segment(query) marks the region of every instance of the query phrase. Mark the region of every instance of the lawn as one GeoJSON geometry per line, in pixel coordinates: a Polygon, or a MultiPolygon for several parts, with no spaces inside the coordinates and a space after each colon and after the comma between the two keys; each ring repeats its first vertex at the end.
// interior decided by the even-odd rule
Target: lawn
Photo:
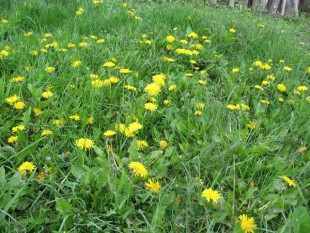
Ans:
{"type": "Polygon", "coordinates": [[[280,232],[310,232],[309,202],[310,198],[310,65],[309,24],[306,19],[294,21],[255,16],[251,12],[188,4],[144,1],[110,1],[16,0],[12,1],[0,0],[0,118],[0,232],[156,232],[280,232]]]}

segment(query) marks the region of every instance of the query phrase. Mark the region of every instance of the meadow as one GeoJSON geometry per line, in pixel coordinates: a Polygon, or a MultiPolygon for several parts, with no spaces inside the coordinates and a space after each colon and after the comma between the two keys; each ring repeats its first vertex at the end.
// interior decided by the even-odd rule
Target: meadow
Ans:
{"type": "Polygon", "coordinates": [[[310,120],[310,65],[309,24],[306,19],[293,21],[254,16],[251,12],[188,4],[145,1],[106,1],[18,0],[12,1],[0,0],[0,146],[0,232],[67,232],[232,232],[236,233],[271,232],[310,232],[309,202],[310,198],[310,120]]]}

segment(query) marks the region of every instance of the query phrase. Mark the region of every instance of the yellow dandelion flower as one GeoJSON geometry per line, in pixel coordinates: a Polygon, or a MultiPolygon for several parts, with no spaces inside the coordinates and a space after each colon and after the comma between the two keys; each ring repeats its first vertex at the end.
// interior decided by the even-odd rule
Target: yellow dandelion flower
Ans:
{"type": "Polygon", "coordinates": [[[128,90],[135,91],[137,91],[137,88],[133,86],[129,85],[125,85],[124,88],[128,90]]]}
{"type": "Polygon", "coordinates": [[[13,106],[15,109],[20,110],[24,109],[25,107],[25,103],[22,101],[18,101],[14,103],[13,106]]]}
{"type": "Polygon", "coordinates": [[[176,89],[177,85],[173,84],[174,85],[170,85],[168,89],[170,91],[172,91],[176,89]]]}
{"type": "Polygon", "coordinates": [[[175,40],[175,37],[171,35],[170,35],[166,37],[166,40],[171,43],[172,42],[176,41],[175,40]]]}
{"type": "Polygon", "coordinates": [[[220,192],[216,190],[214,190],[210,188],[206,189],[202,192],[201,196],[205,198],[208,201],[206,202],[210,202],[211,200],[216,203],[218,203],[221,197],[220,192]]]}
{"type": "Polygon", "coordinates": [[[144,107],[146,110],[155,111],[157,109],[157,105],[152,103],[146,103],[145,105],[144,103],[144,107]]]}
{"type": "Polygon", "coordinates": [[[204,109],[205,108],[205,104],[201,102],[199,102],[195,105],[200,109],[204,109]]]}
{"type": "Polygon", "coordinates": [[[77,47],[76,46],[76,44],[72,43],[68,43],[67,46],[69,48],[77,47]]]}
{"type": "Polygon", "coordinates": [[[21,99],[20,98],[20,97],[16,95],[14,95],[5,99],[5,102],[11,105],[12,105],[21,99]]]}
{"type": "Polygon", "coordinates": [[[284,175],[280,177],[290,186],[296,187],[295,181],[284,175]]]}
{"type": "Polygon", "coordinates": [[[137,140],[137,142],[136,143],[139,150],[143,150],[144,148],[148,147],[148,143],[144,140],[137,140]]]}
{"type": "Polygon", "coordinates": [[[156,182],[153,178],[151,178],[147,180],[144,184],[146,188],[147,189],[154,192],[159,192],[160,188],[160,184],[157,180],[156,182]]]}
{"type": "Polygon", "coordinates": [[[100,39],[96,41],[97,44],[101,44],[105,42],[105,39],[100,39]]]}
{"type": "Polygon", "coordinates": [[[206,83],[207,82],[203,80],[199,80],[198,83],[202,85],[205,85],[206,83]]]}
{"type": "Polygon", "coordinates": [[[258,61],[254,61],[253,64],[253,65],[257,67],[261,67],[263,63],[261,61],[257,60],[258,61]]]}
{"type": "Polygon", "coordinates": [[[285,92],[286,90],[286,86],[283,84],[278,84],[277,87],[278,90],[282,92],[285,92]]]}
{"type": "Polygon", "coordinates": [[[288,72],[290,72],[294,69],[290,68],[292,67],[287,66],[283,67],[284,70],[288,72]]]}
{"type": "Polygon", "coordinates": [[[94,118],[93,117],[89,117],[87,121],[88,126],[89,125],[93,125],[94,123],[94,118]]]}
{"type": "Polygon", "coordinates": [[[168,143],[168,142],[164,140],[160,140],[160,141],[159,145],[161,149],[163,149],[167,148],[169,144],[168,143]]]}
{"type": "Polygon", "coordinates": [[[82,62],[79,60],[77,60],[72,63],[72,67],[77,68],[81,66],[82,62]]]}
{"type": "Polygon", "coordinates": [[[75,15],[82,15],[84,11],[84,9],[83,8],[79,8],[75,13],[77,14],[75,15]]]}
{"type": "Polygon", "coordinates": [[[77,147],[83,150],[89,149],[93,148],[94,144],[94,141],[90,139],[86,138],[81,138],[77,140],[76,139],[76,143],[77,147]]]}
{"type": "Polygon", "coordinates": [[[279,97],[278,100],[281,104],[282,103],[285,101],[282,97],[279,97]]]}
{"type": "Polygon", "coordinates": [[[263,82],[262,80],[262,85],[265,86],[271,85],[270,84],[270,82],[266,80],[264,80],[263,82]]]}
{"type": "Polygon", "coordinates": [[[307,91],[309,88],[306,86],[299,86],[298,85],[297,90],[301,92],[303,91],[307,91]]]}
{"type": "Polygon", "coordinates": [[[54,94],[50,91],[46,91],[42,93],[42,97],[46,99],[47,99],[53,96],[54,94]]]}
{"type": "Polygon", "coordinates": [[[152,84],[148,84],[144,89],[144,90],[148,95],[153,97],[154,95],[154,97],[158,95],[161,91],[161,86],[156,83],[150,83],[152,84]]]}
{"type": "Polygon", "coordinates": [[[25,130],[25,126],[23,125],[19,125],[17,126],[16,126],[11,129],[13,131],[11,132],[24,131],[25,130]]]}
{"type": "Polygon", "coordinates": [[[171,103],[171,101],[167,99],[166,99],[163,101],[164,105],[167,105],[171,103]]]}
{"type": "Polygon", "coordinates": [[[20,76],[16,77],[14,77],[10,79],[10,82],[17,83],[21,82],[26,79],[24,78],[26,77],[20,76]]]}
{"type": "Polygon", "coordinates": [[[77,114],[75,114],[68,117],[71,119],[77,121],[78,121],[82,118],[77,114]]]}
{"type": "Polygon", "coordinates": [[[8,143],[13,144],[17,142],[18,140],[18,136],[10,136],[7,141],[8,143]]]}
{"type": "Polygon", "coordinates": [[[25,161],[27,162],[23,162],[19,167],[18,170],[22,175],[26,173],[27,171],[31,174],[36,167],[35,166],[32,162],[31,162],[25,161]]]}
{"type": "Polygon", "coordinates": [[[270,101],[266,100],[260,100],[260,103],[268,105],[270,104],[270,101]]]}
{"type": "Polygon", "coordinates": [[[230,27],[229,32],[234,33],[236,33],[236,29],[232,28],[231,29],[230,27]]]}
{"type": "Polygon", "coordinates": [[[86,42],[80,42],[79,45],[79,47],[87,47],[88,45],[88,43],[86,42]]]}
{"type": "Polygon", "coordinates": [[[96,80],[91,81],[92,86],[93,86],[97,88],[99,88],[103,86],[104,85],[104,81],[98,79],[94,79],[96,80]]]}
{"type": "Polygon", "coordinates": [[[65,121],[62,119],[54,119],[53,121],[52,119],[52,124],[56,126],[57,127],[61,126],[65,124],[65,121]]]}
{"type": "Polygon", "coordinates": [[[114,67],[115,65],[115,63],[111,61],[108,61],[104,63],[103,66],[104,67],[114,67]]]}
{"type": "Polygon", "coordinates": [[[265,63],[263,63],[260,67],[261,69],[266,70],[270,70],[271,68],[271,66],[269,64],[265,63]]]}
{"type": "Polygon", "coordinates": [[[142,163],[138,162],[130,162],[128,165],[129,168],[133,170],[134,175],[137,176],[146,177],[148,175],[148,171],[142,163]]]}
{"type": "Polygon", "coordinates": [[[249,122],[246,126],[247,128],[252,129],[256,129],[257,127],[257,123],[255,122],[249,122]]]}
{"type": "Polygon", "coordinates": [[[174,46],[173,48],[173,45],[169,44],[167,45],[166,46],[166,50],[170,51],[173,50],[174,46]]]}
{"type": "Polygon", "coordinates": [[[42,180],[46,179],[45,178],[45,173],[42,169],[42,172],[41,170],[37,176],[37,179],[42,180]]]}
{"type": "Polygon", "coordinates": [[[175,60],[173,58],[169,57],[162,57],[162,60],[168,62],[174,62],[175,60]]]}
{"type": "Polygon", "coordinates": [[[48,136],[53,134],[53,131],[49,130],[43,130],[41,134],[41,136],[48,136]]]}
{"type": "Polygon", "coordinates": [[[167,77],[165,74],[156,74],[158,75],[154,75],[152,78],[153,82],[161,86],[164,86],[165,85],[165,81],[167,77]]]}
{"type": "Polygon", "coordinates": [[[194,114],[196,116],[201,116],[202,114],[202,112],[200,111],[195,111],[194,114]]]}
{"type": "Polygon", "coordinates": [[[111,83],[111,84],[115,84],[119,82],[119,78],[117,78],[113,76],[109,78],[109,79],[111,83]]]}
{"type": "Polygon", "coordinates": [[[187,35],[189,38],[198,38],[198,34],[194,32],[192,32],[187,35]]]}
{"type": "Polygon", "coordinates": [[[232,73],[236,73],[240,71],[239,68],[233,68],[232,71],[232,73]]]}
{"type": "Polygon", "coordinates": [[[246,233],[254,233],[254,229],[255,229],[257,225],[256,225],[253,217],[249,218],[248,217],[248,216],[244,214],[239,216],[239,220],[241,221],[241,227],[244,231],[246,233]]]}
{"type": "Polygon", "coordinates": [[[182,40],[179,41],[179,42],[186,45],[187,43],[188,45],[188,41],[184,39],[182,40]]]}
{"type": "Polygon", "coordinates": [[[46,67],[45,70],[47,73],[53,73],[55,70],[55,68],[50,66],[48,67],[46,67]]]}
{"type": "Polygon", "coordinates": [[[127,74],[133,72],[131,70],[127,68],[122,68],[124,69],[120,69],[119,72],[123,74],[127,74]]]}
{"type": "Polygon", "coordinates": [[[111,137],[117,134],[116,133],[116,132],[112,130],[108,130],[104,132],[103,135],[107,137],[111,137]]]}

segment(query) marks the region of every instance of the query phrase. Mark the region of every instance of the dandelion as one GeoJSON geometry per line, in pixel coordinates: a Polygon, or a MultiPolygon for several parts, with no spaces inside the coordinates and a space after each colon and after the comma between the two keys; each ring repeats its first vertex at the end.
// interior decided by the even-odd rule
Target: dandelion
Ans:
{"type": "Polygon", "coordinates": [[[281,104],[282,103],[285,101],[282,97],[279,97],[278,100],[281,104]]]}
{"type": "Polygon", "coordinates": [[[105,42],[105,40],[104,39],[100,39],[96,41],[97,44],[101,44],[105,42]]]}
{"type": "Polygon", "coordinates": [[[13,108],[18,109],[16,110],[21,110],[25,108],[25,103],[22,101],[17,101],[19,102],[16,102],[13,104],[13,108]]]}
{"type": "Polygon", "coordinates": [[[210,202],[211,200],[216,203],[220,200],[221,196],[219,192],[219,191],[211,189],[212,188],[207,188],[209,189],[205,189],[202,193],[201,196],[205,198],[208,201],[206,202],[210,202]]]}
{"type": "Polygon", "coordinates": [[[79,45],[79,47],[87,47],[88,45],[88,43],[86,42],[80,42],[79,45]]]}
{"type": "Polygon", "coordinates": [[[68,43],[67,46],[68,48],[72,48],[77,46],[73,43],[68,43]]]}
{"type": "Polygon", "coordinates": [[[16,77],[14,77],[10,79],[10,82],[17,83],[21,82],[26,79],[24,78],[26,77],[20,76],[16,77]]]}
{"type": "Polygon", "coordinates": [[[112,130],[108,130],[104,132],[103,135],[107,137],[111,137],[117,134],[116,133],[116,132],[112,130]]]}
{"type": "Polygon", "coordinates": [[[123,4],[123,8],[127,8],[128,5],[125,1],[123,4]]]}
{"type": "Polygon", "coordinates": [[[77,147],[83,150],[89,149],[93,148],[94,144],[94,141],[90,139],[86,138],[81,138],[77,140],[76,139],[76,143],[77,147]]]}
{"type": "Polygon", "coordinates": [[[174,38],[172,35],[170,35],[166,37],[166,40],[171,43],[172,42],[176,41],[175,40],[175,36],[174,38]]]}
{"type": "Polygon", "coordinates": [[[182,40],[179,41],[179,42],[185,45],[188,44],[188,41],[184,39],[182,40]]]}
{"type": "Polygon", "coordinates": [[[173,84],[174,85],[170,85],[168,89],[170,91],[172,91],[176,89],[177,85],[173,84]]]}
{"type": "Polygon", "coordinates": [[[257,127],[257,123],[255,122],[249,122],[246,126],[247,128],[252,129],[256,129],[257,127]]]}
{"type": "Polygon", "coordinates": [[[145,105],[144,103],[144,107],[146,110],[155,111],[157,109],[157,105],[156,105],[152,103],[146,103],[145,105]]]}
{"type": "Polygon", "coordinates": [[[53,131],[49,130],[43,130],[41,134],[41,136],[48,136],[53,134],[53,131]]]}
{"type": "Polygon", "coordinates": [[[42,180],[46,179],[45,178],[45,173],[42,169],[42,172],[41,170],[37,176],[37,179],[42,180]]]}
{"type": "Polygon", "coordinates": [[[137,176],[146,177],[148,175],[148,171],[142,163],[138,162],[130,162],[128,166],[129,168],[133,170],[134,175],[137,176]]]}
{"type": "Polygon", "coordinates": [[[192,32],[187,35],[189,38],[198,38],[198,34],[194,32],[192,32]]]}
{"type": "Polygon", "coordinates": [[[167,77],[165,74],[156,74],[158,75],[154,75],[152,78],[153,82],[159,85],[159,86],[163,86],[165,85],[165,81],[167,77]]]}
{"type": "Polygon", "coordinates": [[[168,143],[168,142],[164,140],[160,140],[160,143],[159,144],[161,149],[163,149],[167,148],[169,144],[168,143]]]}
{"type": "Polygon", "coordinates": [[[8,143],[13,144],[17,142],[18,140],[18,136],[10,136],[7,141],[8,143]]]}
{"type": "Polygon", "coordinates": [[[75,15],[79,15],[83,14],[84,10],[83,8],[79,8],[75,13],[77,14],[75,15]]]}
{"type": "Polygon", "coordinates": [[[171,103],[171,101],[167,99],[166,99],[163,101],[164,105],[167,105],[171,103]]]}
{"type": "Polygon", "coordinates": [[[61,126],[65,124],[65,121],[62,119],[54,119],[53,121],[52,119],[52,124],[56,126],[57,127],[61,126]]]}
{"type": "Polygon", "coordinates": [[[148,147],[148,143],[144,140],[137,140],[137,142],[136,143],[139,150],[143,150],[143,149],[148,147]]]}
{"type": "Polygon", "coordinates": [[[93,2],[94,6],[98,6],[98,5],[102,4],[103,1],[101,0],[93,0],[93,2]]]}
{"type": "Polygon", "coordinates": [[[34,169],[36,168],[34,164],[31,162],[25,161],[27,162],[23,162],[19,167],[18,170],[22,175],[26,173],[27,171],[31,174],[34,169]]]}
{"type": "Polygon", "coordinates": [[[263,63],[261,61],[257,60],[258,61],[254,61],[253,64],[253,65],[257,67],[261,67],[263,63]]]}
{"type": "Polygon", "coordinates": [[[53,73],[55,70],[55,68],[50,66],[48,67],[46,67],[45,71],[48,73],[53,73]]]}
{"type": "Polygon", "coordinates": [[[230,27],[229,32],[234,33],[236,33],[236,29],[232,28],[231,29],[230,27]]]}
{"type": "Polygon", "coordinates": [[[196,104],[197,108],[202,109],[206,108],[205,107],[205,104],[201,102],[199,102],[196,104]]]}
{"type": "Polygon", "coordinates": [[[232,73],[236,73],[240,71],[239,68],[233,68],[232,71],[232,73]]]}
{"type": "Polygon", "coordinates": [[[309,90],[308,89],[308,87],[306,86],[299,86],[298,85],[297,90],[301,92],[309,90]]]}
{"type": "Polygon", "coordinates": [[[128,90],[135,91],[137,91],[137,88],[133,86],[129,85],[125,85],[124,88],[128,90]]]}
{"type": "Polygon", "coordinates": [[[15,95],[9,97],[5,99],[5,102],[9,104],[9,105],[13,105],[15,103],[20,100],[20,97],[15,94],[15,95]]]}
{"type": "Polygon", "coordinates": [[[173,58],[169,57],[162,57],[162,60],[168,62],[174,62],[175,60],[173,58]]]}
{"type": "Polygon", "coordinates": [[[119,78],[117,78],[113,76],[109,78],[109,79],[111,83],[111,84],[115,84],[119,82],[119,78]]]}
{"type": "Polygon", "coordinates": [[[154,192],[159,192],[160,188],[160,184],[157,180],[156,182],[153,178],[151,178],[147,180],[144,184],[146,188],[147,189],[154,192]]]}
{"type": "Polygon", "coordinates": [[[161,86],[156,83],[150,83],[152,84],[148,84],[144,89],[144,90],[148,95],[149,96],[157,96],[161,91],[161,86]]]}
{"type": "Polygon", "coordinates": [[[202,112],[200,111],[195,111],[194,114],[196,116],[201,116],[202,114],[202,112]]]}
{"type": "Polygon", "coordinates": [[[262,85],[265,86],[271,85],[270,84],[270,82],[266,80],[264,80],[263,82],[262,80],[262,85]]]}
{"type": "Polygon", "coordinates": [[[255,229],[257,225],[256,225],[253,217],[249,218],[248,217],[248,216],[244,214],[239,216],[239,220],[241,221],[241,227],[244,231],[246,233],[254,233],[254,229],[255,229]]]}
{"type": "Polygon", "coordinates": [[[284,62],[285,64],[285,60],[281,59],[280,61],[279,59],[279,63],[283,64],[284,62]]]}
{"type": "Polygon", "coordinates": [[[77,68],[80,66],[81,66],[82,62],[79,60],[77,60],[72,63],[72,67],[77,68]]]}
{"type": "Polygon", "coordinates": [[[143,125],[138,122],[134,122],[130,124],[129,123],[128,129],[133,132],[137,132],[139,130],[143,128],[143,125]]]}
{"type": "Polygon", "coordinates": [[[111,61],[108,61],[104,63],[103,66],[104,67],[114,67],[115,65],[115,63],[111,61]]]}
{"type": "Polygon", "coordinates": [[[25,126],[23,125],[18,125],[16,126],[11,129],[13,131],[11,132],[24,131],[25,130],[25,126]]]}
{"type": "Polygon", "coordinates": [[[286,90],[286,86],[283,84],[278,84],[277,87],[278,90],[282,92],[285,92],[286,90]]]}
{"type": "Polygon", "coordinates": [[[254,87],[259,90],[264,91],[264,88],[263,87],[259,85],[255,85],[254,87]]]}
{"type": "Polygon", "coordinates": [[[104,84],[105,83],[101,80],[98,79],[91,81],[92,86],[97,87],[95,88],[99,88],[103,86],[104,84]]]}
{"type": "Polygon", "coordinates": [[[270,104],[270,101],[266,100],[260,100],[260,103],[268,105],[270,104]]]}
{"type": "Polygon", "coordinates": [[[274,81],[276,77],[273,75],[267,75],[267,79],[272,80],[270,81],[274,81]]]}
{"type": "Polygon", "coordinates": [[[296,187],[295,181],[284,175],[280,177],[290,186],[296,187]]]}
{"type": "Polygon", "coordinates": [[[46,99],[47,99],[53,96],[54,94],[50,91],[46,91],[42,93],[42,97],[46,99]]]}
{"type": "Polygon", "coordinates": [[[93,125],[94,123],[94,118],[93,117],[89,117],[87,121],[88,126],[89,125],[93,125]]]}
{"type": "Polygon", "coordinates": [[[200,80],[197,82],[201,85],[205,85],[206,83],[206,81],[202,80],[200,80]]]}
{"type": "Polygon", "coordinates": [[[129,69],[127,68],[125,69],[120,69],[119,72],[123,74],[127,74],[133,72],[129,69]]]}
{"type": "Polygon", "coordinates": [[[263,63],[260,67],[261,69],[266,70],[270,70],[271,68],[271,66],[269,64],[265,63],[263,63]]]}
{"type": "Polygon", "coordinates": [[[284,70],[288,72],[291,72],[292,70],[292,68],[288,66],[283,67],[284,70]]]}
{"type": "Polygon", "coordinates": [[[77,114],[75,114],[68,117],[71,119],[77,121],[78,121],[82,118],[77,114]]]}

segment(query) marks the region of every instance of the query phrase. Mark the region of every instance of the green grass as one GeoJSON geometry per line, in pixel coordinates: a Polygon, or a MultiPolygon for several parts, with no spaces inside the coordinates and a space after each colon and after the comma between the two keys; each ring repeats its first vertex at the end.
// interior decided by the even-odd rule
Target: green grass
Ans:
{"type": "Polygon", "coordinates": [[[95,7],[92,1],[34,1],[0,1],[4,7],[0,17],[8,22],[0,21],[0,109],[0,157],[0,232],[216,232],[242,232],[239,217],[242,213],[254,218],[257,232],[309,232],[309,190],[310,90],[295,92],[301,86],[310,87],[310,47],[307,41],[309,34],[306,21],[293,22],[253,16],[249,12],[174,3],[129,2],[126,9],[121,1],[105,1],[95,7]],[[152,100],[144,90],[156,74],[166,74],[166,79],[160,93],[152,100]],[[115,129],[116,124],[123,123],[127,126],[137,120],[143,127],[131,137],[115,129]],[[141,162],[149,172],[146,177],[136,176],[128,166],[132,162],[141,162]],[[98,74],[100,82],[115,76],[120,80],[112,84],[94,88],[90,74],[98,74]],[[201,195],[206,188],[217,190],[221,197],[218,203],[208,202],[201,195]],[[148,177],[160,182],[160,192],[152,192],[144,187],[148,177]],[[77,147],[76,140],[86,137],[94,142],[94,147],[84,150],[77,147]],[[197,55],[179,55],[175,49],[182,48],[193,51],[198,44],[204,45],[197,55]],[[14,94],[26,105],[20,111],[6,101],[14,94]],[[28,160],[37,167],[31,172],[19,173],[20,166],[28,160]],[[228,104],[247,104],[250,110],[228,110],[228,104]],[[152,101],[158,106],[156,111],[145,110],[144,104],[152,101]],[[294,180],[296,187],[289,186],[282,178],[284,174],[294,180]],[[103,67],[104,63],[115,58],[116,68],[103,67]],[[149,146],[139,150],[136,140],[145,140],[149,146]],[[117,134],[109,138],[102,134],[108,130],[115,130],[117,134]],[[16,125],[25,125],[25,131],[11,132],[16,125]],[[264,69],[252,63],[259,60],[271,68],[264,69]],[[41,95],[48,90],[54,95],[46,99],[41,95]],[[11,82],[18,75],[26,78],[20,82],[11,82]],[[285,84],[286,92],[278,91],[278,84],[285,84]],[[69,117],[76,113],[81,117],[77,122],[69,117]],[[127,68],[132,71],[127,74],[120,73],[120,68],[127,68]],[[199,38],[188,38],[190,32],[198,33],[199,38]],[[42,136],[43,130],[52,130],[52,135],[42,136]],[[172,43],[165,40],[170,34],[176,39],[172,43]],[[46,67],[55,67],[55,72],[46,73],[46,67]],[[126,90],[125,85],[135,86],[136,91],[126,90]],[[12,136],[18,136],[14,144],[7,141],[12,136]],[[167,147],[159,146],[162,139],[168,143],[167,147]],[[80,7],[84,9],[82,15],[75,15],[80,7]],[[163,61],[163,57],[173,58],[174,62],[163,61]],[[74,61],[81,61],[81,65],[73,68],[74,61]],[[63,125],[55,125],[55,120],[63,120],[63,125]],[[87,42],[87,47],[79,47],[80,42],[87,42]],[[251,121],[257,126],[252,129],[248,126],[251,121]],[[176,85],[176,90],[169,90],[170,85],[176,85]],[[88,123],[90,116],[95,120],[93,124],[88,123]],[[204,103],[205,107],[198,108],[197,103],[204,103]],[[291,67],[292,71],[283,70],[285,66],[291,67]],[[264,104],[260,100],[268,100],[271,104],[264,104]],[[75,47],[69,48],[68,43],[75,43],[75,47]],[[179,43],[184,38],[189,44],[179,43]],[[233,73],[232,68],[238,68],[239,72],[233,73]],[[100,39],[104,39],[105,43],[96,43],[100,39]],[[261,86],[264,90],[256,89],[255,85],[261,86]],[[36,109],[43,112],[36,116],[36,109]],[[275,80],[267,79],[273,74],[275,80]],[[167,51],[167,45],[174,48],[167,51]],[[39,179],[40,172],[44,179],[39,179]]]}

